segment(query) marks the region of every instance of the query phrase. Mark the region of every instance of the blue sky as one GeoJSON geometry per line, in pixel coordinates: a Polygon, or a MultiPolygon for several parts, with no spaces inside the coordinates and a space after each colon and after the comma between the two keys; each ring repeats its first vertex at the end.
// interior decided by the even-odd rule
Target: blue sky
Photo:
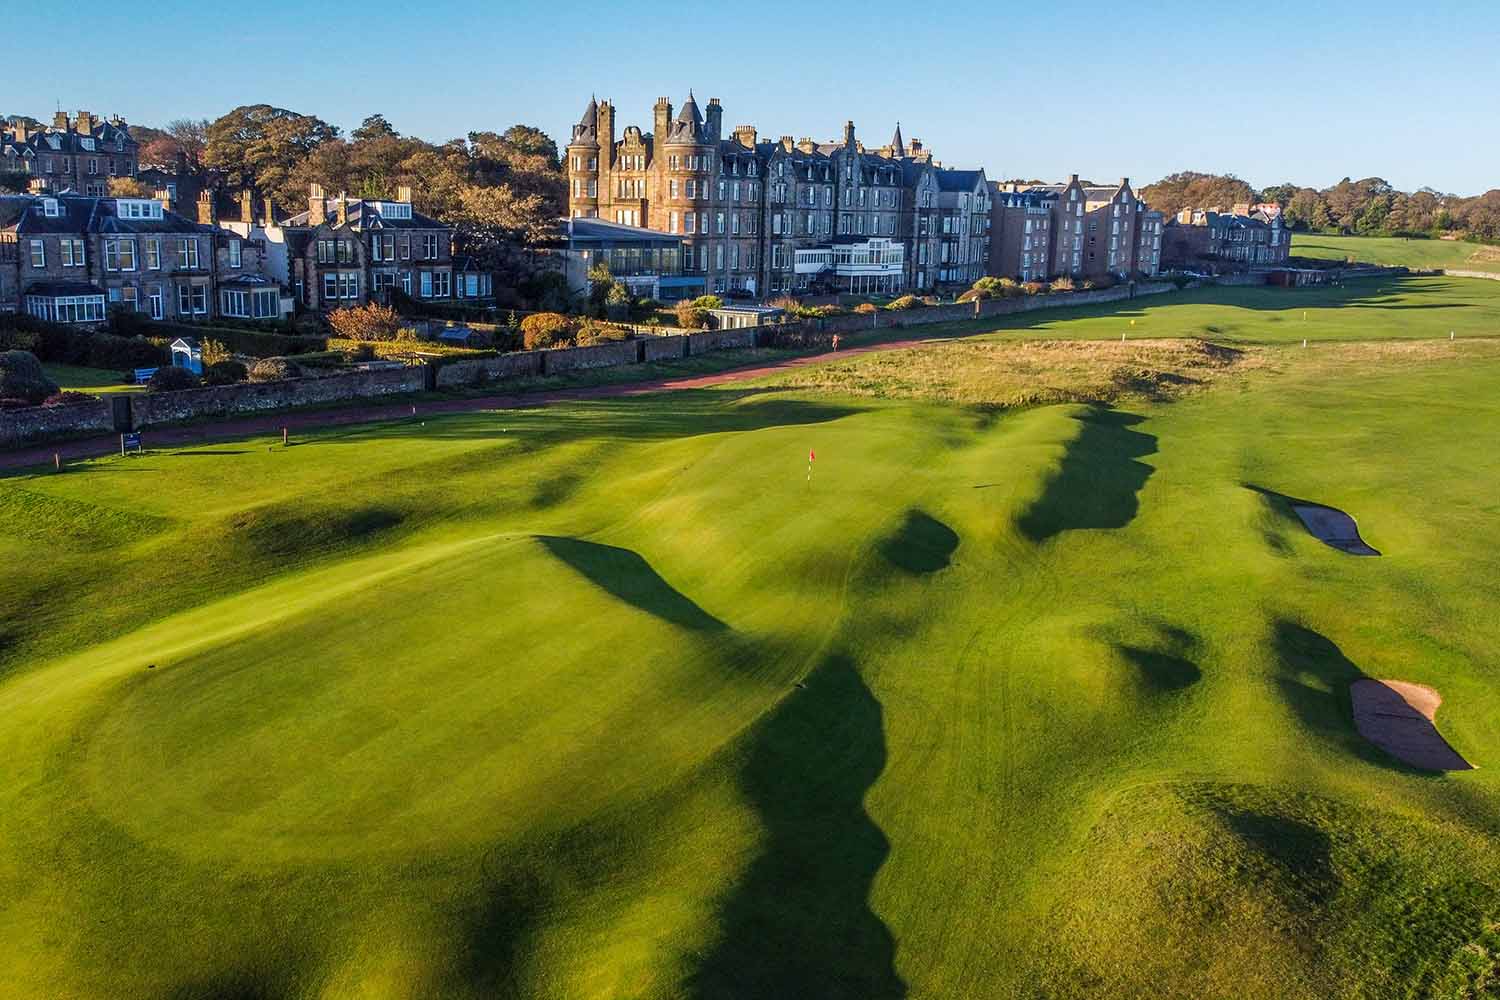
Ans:
{"type": "Polygon", "coordinates": [[[101,0],[76,0],[63,22],[44,3],[16,3],[6,14],[8,37],[71,39],[80,23],[112,47],[54,75],[12,74],[0,94],[0,113],[48,118],[59,102],[152,125],[184,117],[214,117],[241,103],[268,103],[319,116],[348,130],[369,113],[382,112],[400,131],[436,141],[526,121],[563,143],[593,91],[614,101],[621,123],[648,127],[655,97],[721,97],[727,126],[752,123],[764,134],[831,138],[850,117],[867,144],[883,145],[899,118],[906,136],[921,138],[946,165],[985,167],[990,176],[1149,181],[1180,168],[1235,173],[1259,187],[1288,180],[1316,186],[1377,174],[1406,190],[1424,185],[1468,195],[1500,186],[1500,137],[1492,104],[1500,90],[1500,5],[1493,0],[1444,0],[1420,5],[1382,0],[1263,0],[1251,6],[1192,2],[1044,4],[887,2],[625,3],[441,0],[296,3],[268,0],[230,12],[200,1],[163,0],[146,8],[101,0]]]}

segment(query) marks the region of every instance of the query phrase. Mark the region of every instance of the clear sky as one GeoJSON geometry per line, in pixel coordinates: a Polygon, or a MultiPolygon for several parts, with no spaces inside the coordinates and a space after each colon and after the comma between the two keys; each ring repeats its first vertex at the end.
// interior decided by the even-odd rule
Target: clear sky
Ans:
{"type": "Polygon", "coordinates": [[[317,115],[348,131],[369,113],[382,112],[400,131],[435,141],[523,122],[543,128],[562,146],[592,93],[614,100],[620,123],[648,128],[656,96],[722,98],[726,125],[755,124],[763,135],[832,138],[850,118],[867,145],[884,145],[897,122],[950,166],[984,166],[991,177],[1130,179],[1140,185],[1180,168],[1235,173],[1258,187],[1289,180],[1322,188],[1344,177],[1381,176],[1406,191],[1424,185],[1465,195],[1500,186],[1500,3],[1495,0],[1298,0],[1226,5],[1196,0],[1030,4],[867,0],[862,3],[768,0],[746,3],[421,0],[325,0],[316,4],[272,0],[228,9],[196,0],[161,0],[146,7],[103,0],[75,0],[62,19],[45,3],[7,3],[7,37],[59,44],[42,73],[13,72],[0,90],[0,113],[48,118],[60,103],[158,126],[174,118],[215,117],[237,104],[267,103],[317,115]],[[79,28],[107,48],[71,62],[79,28]]]}

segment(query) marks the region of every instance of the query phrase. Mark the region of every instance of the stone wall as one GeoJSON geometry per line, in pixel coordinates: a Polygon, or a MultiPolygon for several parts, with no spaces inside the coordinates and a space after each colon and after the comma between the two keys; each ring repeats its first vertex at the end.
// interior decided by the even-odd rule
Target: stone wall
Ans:
{"type": "Polygon", "coordinates": [[[225,417],[361,398],[371,398],[424,391],[427,381],[424,366],[412,366],[397,370],[359,371],[322,378],[308,378],[266,383],[249,383],[162,393],[145,393],[132,396],[130,401],[133,427],[140,428],[204,417],[225,417]]]}
{"type": "Polygon", "coordinates": [[[698,355],[720,350],[737,349],[754,346],[756,342],[755,326],[735,329],[719,331],[707,331],[689,334],[687,338],[689,355],[698,355]]]}
{"type": "Polygon", "coordinates": [[[548,375],[571,371],[613,366],[637,362],[639,349],[635,341],[623,341],[586,347],[558,349],[544,352],[543,371],[548,375]]]}
{"type": "Polygon", "coordinates": [[[641,361],[648,362],[682,358],[685,354],[688,337],[684,335],[673,335],[669,336],[656,336],[648,337],[639,342],[642,346],[641,361]]]}
{"type": "Polygon", "coordinates": [[[106,399],[63,405],[30,407],[13,410],[0,411],[0,448],[11,448],[34,442],[56,437],[110,432],[114,430],[111,400],[106,399]]]}
{"type": "Polygon", "coordinates": [[[1446,269],[1442,269],[1441,273],[1447,276],[1484,279],[1491,280],[1500,280],[1500,273],[1466,270],[1446,269]]]}
{"type": "Polygon", "coordinates": [[[446,363],[436,370],[436,387],[441,390],[473,386],[488,382],[541,375],[541,352],[530,351],[505,354],[493,357],[446,363]]]}

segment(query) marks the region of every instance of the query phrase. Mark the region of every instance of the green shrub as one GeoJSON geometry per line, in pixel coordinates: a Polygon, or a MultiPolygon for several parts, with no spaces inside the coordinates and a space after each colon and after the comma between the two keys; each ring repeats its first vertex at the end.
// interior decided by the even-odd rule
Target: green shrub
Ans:
{"type": "Polygon", "coordinates": [[[630,336],[629,331],[617,326],[592,320],[586,320],[579,325],[575,338],[576,345],[580,347],[626,341],[630,336]]]}
{"type": "Polygon", "coordinates": [[[222,360],[209,365],[205,369],[203,378],[206,385],[217,386],[233,384],[248,380],[248,369],[246,365],[236,360],[222,360]]]}
{"type": "Polygon", "coordinates": [[[269,382],[300,378],[302,374],[300,367],[294,362],[284,357],[271,357],[258,360],[249,369],[249,381],[257,383],[269,382]]]}
{"type": "Polygon", "coordinates": [[[674,311],[676,324],[680,328],[690,330],[701,330],[709,328],[712,318],[710,313],[705,309],[697,305],[695,301],[684,300],[677,305],[674,311]]]}
{"type": "Polygon", "coordinates": [[[520,322],[524,348],[528,350],[538,350],[566,346],[571,340],[574,330],[574,323],[569,317],[555,312],[542,312],[528,316],[520,322]]]}
{"type": "Polygon", "coordinates": [[[165,392],[185,390],[200,387],[201,381],[197,375],[185,368],[173,365],[160,366],[147,383],[147,392],[165,392]]]}
{"type": "Polygon", "coordinates": [[[865,302],[857,305],[854,309],[854,313],[865,315],[874,314],[878,312],[877,308],[873,303],[865,302]]]}
{"type": "Polygon", "coordinates": [[[892,311],[904,311],[922,307],[926,304],[915,295],[908,294],[900,297],[894,300],[885,306],[885,309],[892,311]]]}
{"type": "Polygon", "coordinates": [[[696,298],[692,301],[692,305],[698,309],[707,310],[719,309],[723,307],[723,300],[719,295],[707,294],[696,298]]]}
{"type": "Polygon", "coordinates": [[[125,337],[103,332],[96,332],[89,336],[86,354],[83,363],[89,367],[122,371],[135,368],[160,367],[170,365],[170,353],[160,345],[142,337],[125,337]]]}
{"type": "Polygon", "coordinates": [[[25,401],[32,405],[39,404],[59,391],[59,387],[46,376],[37,357],[28,351],[11,350],[0,354],[0,398],[25,401]]]}

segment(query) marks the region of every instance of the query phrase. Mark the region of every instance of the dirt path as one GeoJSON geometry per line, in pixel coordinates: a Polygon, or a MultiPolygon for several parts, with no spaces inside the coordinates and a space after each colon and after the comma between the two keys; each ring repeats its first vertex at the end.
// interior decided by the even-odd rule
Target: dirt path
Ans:
{"type": "MultiPolygon", "coordinates": [[[[288,410],[266,415],[142,431],[144,443],[151,448],[175,447],[275,433],[284,427],[291,431],[410,418],[414,407],[420,415],[542,407],[557,403],[621,397],[704,388],[755,379],[783,371],[872,352],[905,349],[945,338],[914,338],[791,358],[769,364],[735,368],[712,374],[526,393],[350,406],[332,410],[306,411],[288,410]]],[[[50,464],[56,453],[64,462],[114,453],[119,449],[119,435],[109,434],[0,453],[0,470],[50,464]]]]}

